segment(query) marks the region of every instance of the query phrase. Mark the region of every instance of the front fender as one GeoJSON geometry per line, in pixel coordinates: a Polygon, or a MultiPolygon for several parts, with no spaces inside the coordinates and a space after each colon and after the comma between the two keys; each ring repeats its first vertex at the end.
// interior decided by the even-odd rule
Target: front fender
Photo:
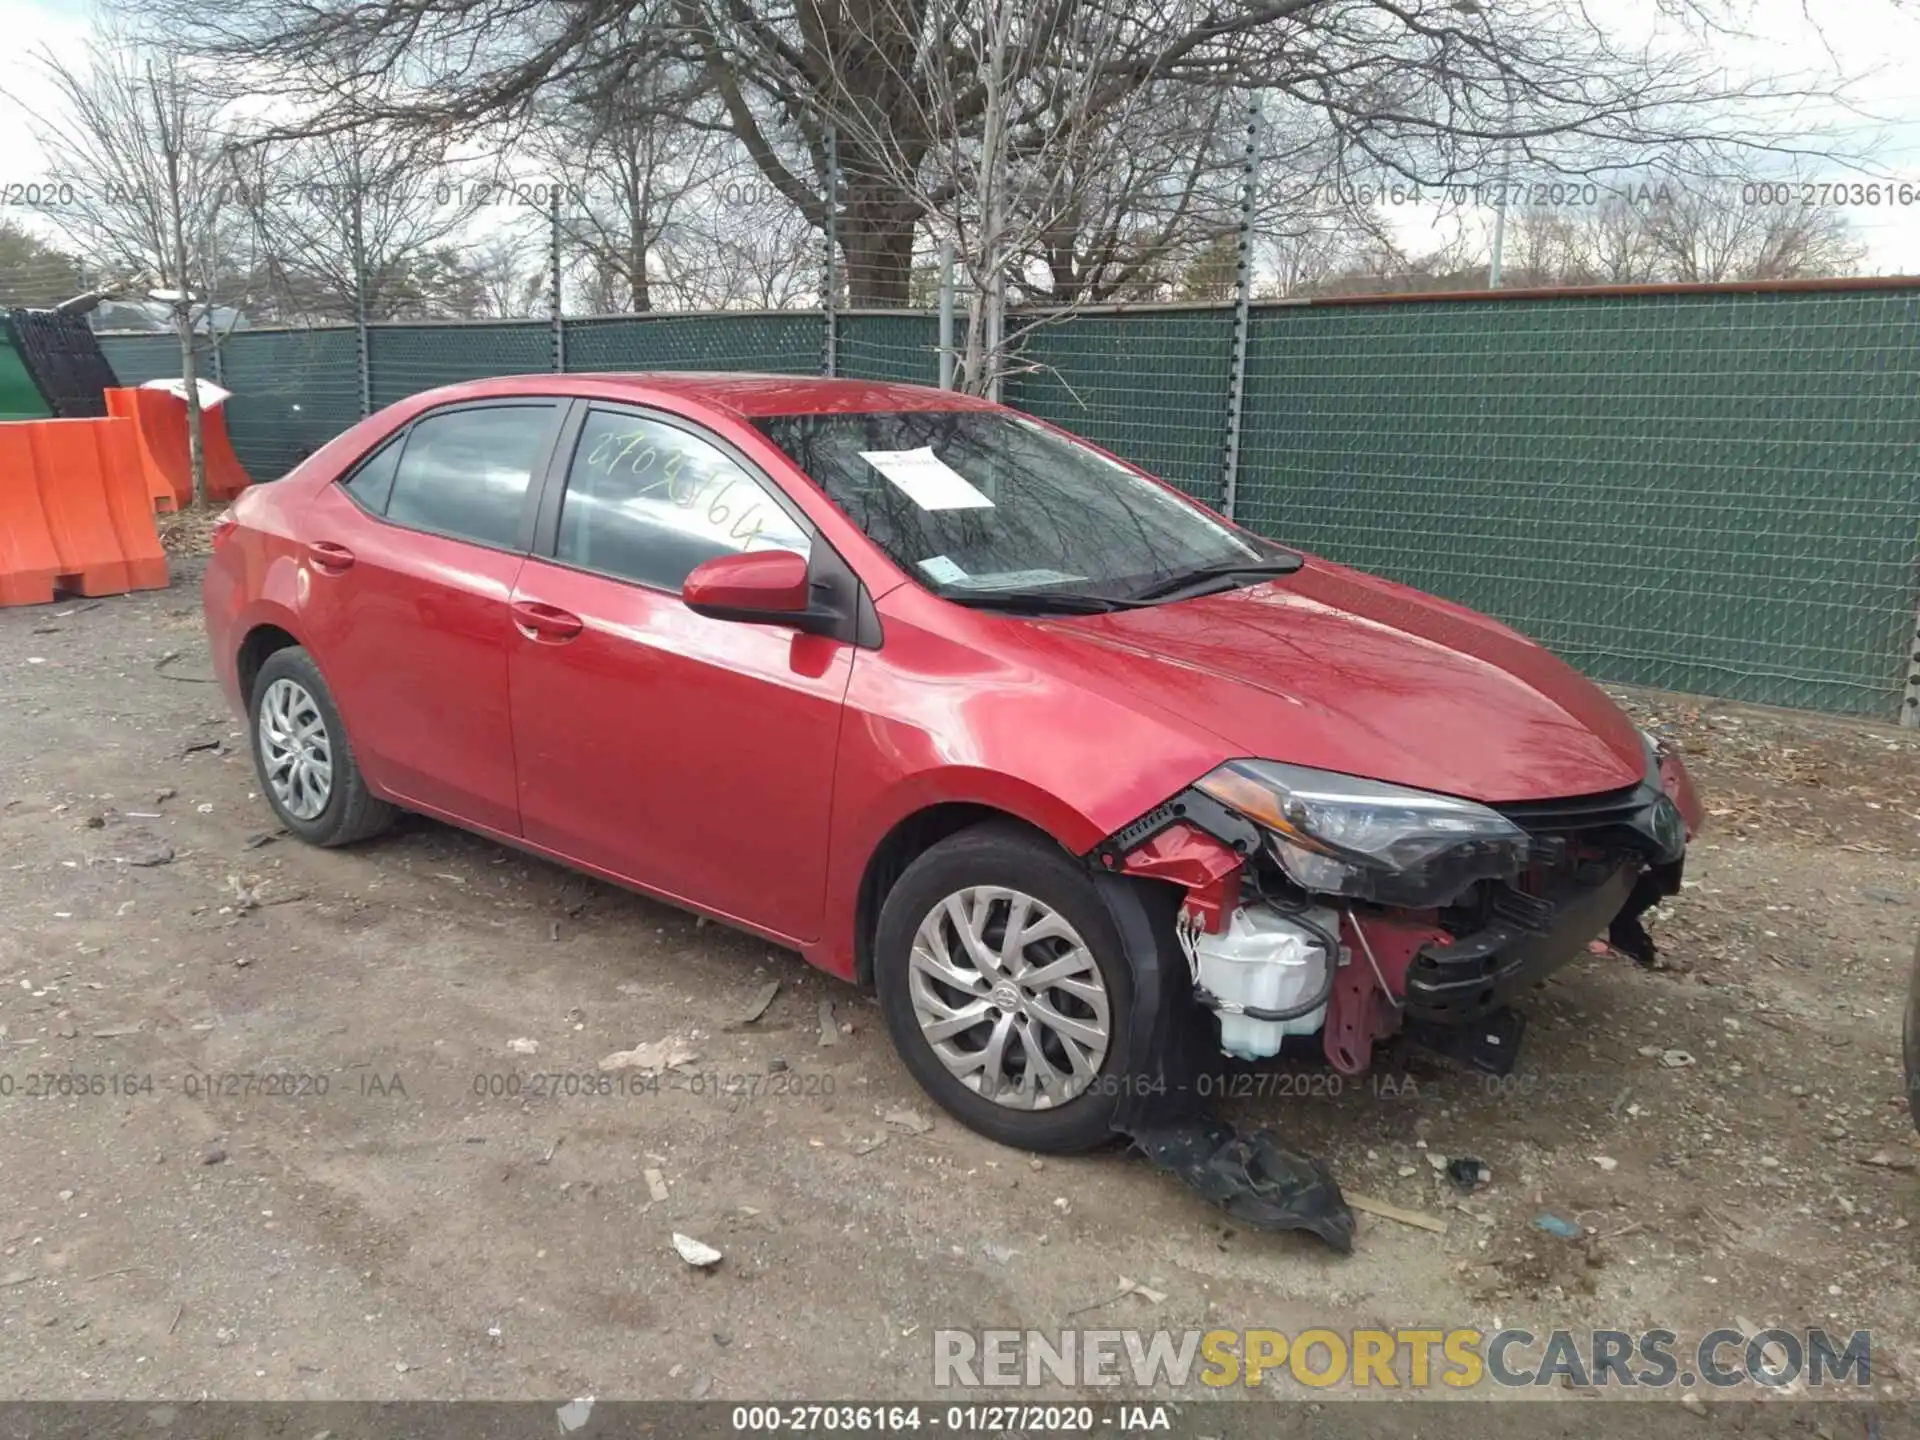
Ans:
{"type": "Polygon", "coordinates": [[[845,978],[853,978],[857,966],[860,889],[870,861],[890,835],[911,817],[941,805],[973,805],[1018,819],[1049,835],[1073,854],[1086,855],[1104,836],[1100,824],[1058,796],[1018,777],[974,766],[946,765],[908,773],[865,795],[837,795],[821,942],[807,957],[815,964],[845,978]]]}
{"type": "Polygon", "coordinates": [[[914,813],[942,804],[972,804],[1003,812],[1046,832],[1074,855],[1084,855],[1105,836],[1097,821],[1052,792],[1017,776],[974,766],[950,765],[908,774],[866,801],[857,814],[849,816],[844,838],[858,853],[870,855],[885,836],[914,813]]]}

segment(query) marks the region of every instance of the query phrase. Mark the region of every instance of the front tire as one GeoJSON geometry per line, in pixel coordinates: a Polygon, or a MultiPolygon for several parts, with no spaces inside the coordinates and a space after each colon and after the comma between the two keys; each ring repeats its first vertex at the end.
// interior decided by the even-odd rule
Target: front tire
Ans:
{"type": "Polygon", "coordinates": [[[905,1064],[934,1100],[966,1126],[1008,1146],[1045,1153],[1067,1153],[1095,1148],[1114,1139],[1112,1124],[1131,1063],[1132,973],[1115,922],[1088,875],[1060,847],[1016,825],[995,823],[970,828],[933,845],[907,868],[883,902],[875,942],[875,982],[887,1027],[905,1064]]]}
{"type": "Polygon", "coordinates": [[[272,652],[255,678],[249,703],[249,728],[254,756],[263,791],[283,826],[299,838],[317,846],[335,847],[370,838],[391,826],[396,809],[371,793],[358,766],[337,709],[316,664],[304,648],[292,647],[272,652]]]}

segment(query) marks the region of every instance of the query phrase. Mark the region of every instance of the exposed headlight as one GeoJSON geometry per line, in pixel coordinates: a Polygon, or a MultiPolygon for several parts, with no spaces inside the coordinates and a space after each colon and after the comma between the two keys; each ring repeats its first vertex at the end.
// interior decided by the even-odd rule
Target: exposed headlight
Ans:
{"type": "Polygon", "coordinates": [[[1275,859],[1292,880],[1306,890],[1410,908],[1433,908],[1450,904],[1476,881],[1517,877],[1527,861],[1526,832],[1496,812],[1475,802],[1375,781],[1276,762],[1241,759],[1224,765],[1196,783],[1200,790],[1264,827],[1275,859]]]}

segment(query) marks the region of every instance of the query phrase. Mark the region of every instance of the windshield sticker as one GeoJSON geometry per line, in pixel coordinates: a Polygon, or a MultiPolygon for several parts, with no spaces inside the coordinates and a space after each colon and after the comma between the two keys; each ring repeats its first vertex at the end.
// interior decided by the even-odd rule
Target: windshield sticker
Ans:
{"type": "Polygon", "coordinates": [[[993,508],[993,501],[962,475],[935,456],[930,445],[910,450],[860,452],[861,456],[921,509],[929,512],[960,509],[993,508]]]}
{"type": "Polygon", "coordinates": [[[937,583],[950,585],[966,583],[969,579],[967,572],[959,565],[944,555],[938,555],[918,561],[919,567],[926,575],[937,583]]]}
{"type": "Polygon", "coordinates": [[[988,574],[966,577],[962,583],[980,589],[1001,589],[1028,588],[1044,585],[1084,582],[1088,577],[1051,569],[1037,568],[1032,569],[995,572],[988,574]]]}

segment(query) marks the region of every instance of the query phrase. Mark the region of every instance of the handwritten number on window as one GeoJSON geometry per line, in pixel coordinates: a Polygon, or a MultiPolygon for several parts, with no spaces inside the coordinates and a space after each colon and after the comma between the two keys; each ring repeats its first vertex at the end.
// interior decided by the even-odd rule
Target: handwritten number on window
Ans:
{"type": "Polygon", "coordinates": [[[728,536],[748,549],[763,533],[764,504],[758,496],[737,515],[724,500],[739,478],[722,473],[687,477],[696,483],[682,484],[683,474],[687,469],[687,455],[676,448],[661,465],[658,447],[648,442],[648,430],[644,427],[625,432],[606,432],[599,437],[586,458],[586,469],[613,475],[625,464],[626,472],[638,478],[649,476],[658,464],[659,471],[635,492],[635,498],[661,492],[676,507],[690,511],[711,491],[706,508],[706,520],[718,529],[733,520],[728,536]]]}

